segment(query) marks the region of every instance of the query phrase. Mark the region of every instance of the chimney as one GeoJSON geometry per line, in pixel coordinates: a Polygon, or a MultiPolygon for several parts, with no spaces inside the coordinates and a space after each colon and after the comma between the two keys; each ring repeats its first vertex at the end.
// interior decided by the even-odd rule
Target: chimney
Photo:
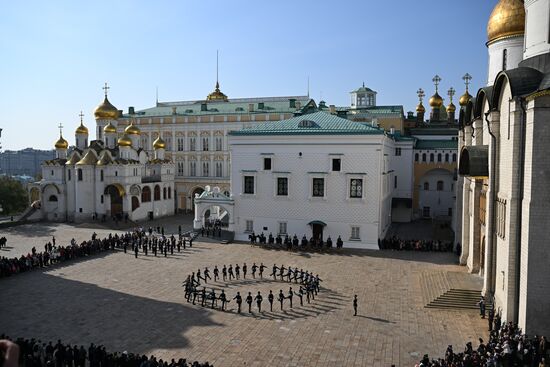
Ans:
{"type": "Polygon", "coordinates": [[[131,105],[128,109],[128,114],[132,115],[135,114],[135,108],[132,106],[131,105]]]}
{"type": "Polygon", "coordinates": [[[250,112],[254,112],[254,105],[253,103],[249,103],[248,107],[248,111],[250,112]]]}
{"type": "Polygon", "coordinates": [[[207,111],[207,104],[208,103],[205,102],[201,103],[201,111],[207,111]]]}
{"type": "Polygon", "coordinates": [[[335,105],[331,105],[329,106],[330,112],[331,114],[335,114],[336,113],[336,109],[335,105]]]}
{"type": "Polygon", "coordinates": [[[295,106],[297,110],[301,109],[301,103],[300,101],[296,101],[295,104],[295,106]]]}

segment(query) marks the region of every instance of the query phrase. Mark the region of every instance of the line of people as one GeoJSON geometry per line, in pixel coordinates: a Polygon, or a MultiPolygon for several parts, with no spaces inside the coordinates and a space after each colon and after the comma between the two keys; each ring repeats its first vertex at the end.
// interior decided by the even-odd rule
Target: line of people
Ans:
{"type": "Polygon", "coordinates": [[[308,241],[305,233],[300,240],[295,233],[291,238],[287,233],[284,237],[279,234],[275,236],[271,233],[266,237],[263,232],[257,236],[253,231],[249,236],[249,240],[251,245],[269,246],[270,247],[285,249],[289,251],[296,250],[302,251],[325,250],[330,250],[334,246],[338,249],[343,248],[343,241],[339,235],[335,244],[329,235],[325,242],[320,238],[311,237],[308,241]]]}
{"type": "MultiPolygon", "coordinates": [[[[288,299],[290,308],[293,308],[293,300],[294,296],[298,297],[302,307],[304,296],[308,304],[313,300],[320,290],[320,282],[322,281],[319,276],[304,270],[290,267],[286,268],[282,265],[278,267],[274,263],[271,275],[275,280],[279,279],[291,283],[299,284],[297,292],[291,286],[285,296],[285,294],[282,289],[278,292],[277,300],[280,304],[280,309],[284,310],[284,301],[288,299]]],[[[241,313],[241,309],[243,301],[243,297],[238,291],[234,297],[230,299],[222,288],[220,295],[218,295],[213,287],[209,292],[205,286],[211,278],[210,271],[207,266],[202,273],[200,269],[187,277],[183,284],[185,288],[185,297],[187,301],[196,304],[197,301],[204,307],[210,305],[211,308],[218,307],[218,300],[221,304],[220,309],[226,312],[226,305],[234,300],[237,305],[237,313],[241,313]],[[202,281],[205,285],[200,289],[202,281]]],[[[231,263],[229,266],[223,265],[221,272],[223,282],[240,279],[242,268],[243,279],[246,279],[248,267],[245,262],[242,267],[237,263],[234,268],[231,263]]],[[[244,300],[248,305],[248,312],[252,314],[252,303],[256,301],[258,312],[262,313],[262,303],[264,298],[259,290],[254,297],[250,291],[244,300]]],[[[261,280],[266,266],[262,263],[258,266],[254,262],[251,268],[252,277],[255,279],[257,270],[261,280]]],[[[273,304],[275,300],[275,294],[270,289],[267,299],[270,305],[270,311],[273,311],[273,304]]],[[[214,282],[220,280],[220,271],[216,264],[213,270],[214,282]]]]}
{"type": "Polygon", "coordinates": [[[431,240],[408,240],[402,239],[397,236],[393,236],[388,238],[378,240],[379,249],[384,250],[414,251],[424,251],[445,252],[449,252],[453,251],[453,243],[449,241],[431,240]]]}
{"type": "MultiPolygon", "coordinates": [[[[173,359],[170,362],[166,360],[158,359],[153,355],[149,356],[125,352],[108,352],[104,346],[91,344],[87,349],[82,345],[79,346],[62,343],[60,339],[55,344],[51,342],[43,342],[39,339],[27,339],[19,338],[13,341],[18,347],[19,351],[18,365],[28,367],[87,367],[130,367],[214,367],[207,362],[203,363],[199,363],[198,361],[190,362],[183,358],[177,360],[173,359]]],[[[10,338],[5,335],[1,335],[0,340],[11,342],[10,338]]],[[[5,361],[0,356],[0,365],[5,361]]]]}

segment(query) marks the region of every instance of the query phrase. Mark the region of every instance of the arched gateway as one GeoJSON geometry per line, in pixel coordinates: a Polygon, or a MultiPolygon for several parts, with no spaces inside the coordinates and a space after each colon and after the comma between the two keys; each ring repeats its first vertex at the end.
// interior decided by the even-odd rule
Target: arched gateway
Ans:
{"type": "Polygon", "coordinates": [[[227,223],[227,230],[234,233],[234,201],[232,198],[221,193],[219,187],[210,188],[210,186],[206,186],[204,191],[200,194],[195,194],[194,202],[195,208],[194,229],[201,229],[205,224],[205,215],[208,210],[210,215],[206,216],[211,219],[219,219],[227,223]],[[219,216],[223,216],[223,218],[214,218],[214,216],[219,216]]]}

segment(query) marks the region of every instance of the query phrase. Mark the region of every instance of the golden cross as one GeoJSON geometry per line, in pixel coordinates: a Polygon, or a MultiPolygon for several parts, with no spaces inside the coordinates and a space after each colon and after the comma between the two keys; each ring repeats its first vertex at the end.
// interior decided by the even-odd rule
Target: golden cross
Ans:
{"type": "Polygon", "coordinates": [[[81,121],[81,125],[83,122],[83,117],[84,115],[81,109],[79,116],[81,121]]]}
{"type": "Polygon", "coordinates": [[[423,97],[425,97],[425,93],[422,88],[419,88],[417,92],[417,94],[419,98],[420,103],[422,103],[423,97]]]}
{"type": "Polygon", "coordinates": [[[468,73],[467,73],[463,76],[462,80],[463,78],[466,87],[466,91],[468,91],[468,88],[470,83],[472,79],[472,76],[468,73]]]}
{"type": "Polygon", "coordinates": [[[438,86],[440,82],[442,79],[437,75],[436,74],[432,80],[434,83],[436,91],[437,94],[438,91],[438,86]]]}
{"type": "Polygon", "coordinates": [[[450,102],[452,103],[453,97],[454,96],[456,92],[454,88],[452,86],[448,91],[448,93],[447,93],[450,98],[450,102]]]}

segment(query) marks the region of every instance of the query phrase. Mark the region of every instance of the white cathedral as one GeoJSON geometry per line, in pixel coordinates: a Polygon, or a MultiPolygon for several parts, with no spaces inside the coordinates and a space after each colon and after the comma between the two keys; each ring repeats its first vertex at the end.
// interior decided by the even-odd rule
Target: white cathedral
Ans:
{"type": "Polygon", "coordinates": [[[119,112],[109,101],[105,92],[105,99],[94,111],[96,122],[103,127],[102,140],[88,141],[89,133],[82,120],[75,132],[75,148],[68,154],[69,143],[61,135],[55,144],[56,158],[42,163],[42,180],[30,185],[29,190],[35,211],[31,215],[30,219],[44,219],[54,221],[81,221],[97,218],[98,220],[116,218],[120,219],[127,215],[129,220],[137,220],[174,214],[174,163],[165,157],[166,142],[158,135],[153,143],[154,155],[149,156],[140,144],[140,129],[132,123],[126,127],[119,138],[117,131],[119,112]]]}
{"type": "Polygon", "coordinates": [[[460,150],[457,205],[461,210],[461,239],[458,231],[458,239],[462,245],[461,263],[467,266],[470,272],[480,274],[484,281],[484,295],[494,300],[495,310],[501,314],[504,320],[518,322],[523,331],[529,334],[550,335],[550,249],[547,230],[550,226],[550,157],[548,147],[550,139],[550,0],[500,0],[492,12],[487,28],[488,36],[489,69],[487,86],[480,89],[460,111],[459,146],[460,150]]]}

